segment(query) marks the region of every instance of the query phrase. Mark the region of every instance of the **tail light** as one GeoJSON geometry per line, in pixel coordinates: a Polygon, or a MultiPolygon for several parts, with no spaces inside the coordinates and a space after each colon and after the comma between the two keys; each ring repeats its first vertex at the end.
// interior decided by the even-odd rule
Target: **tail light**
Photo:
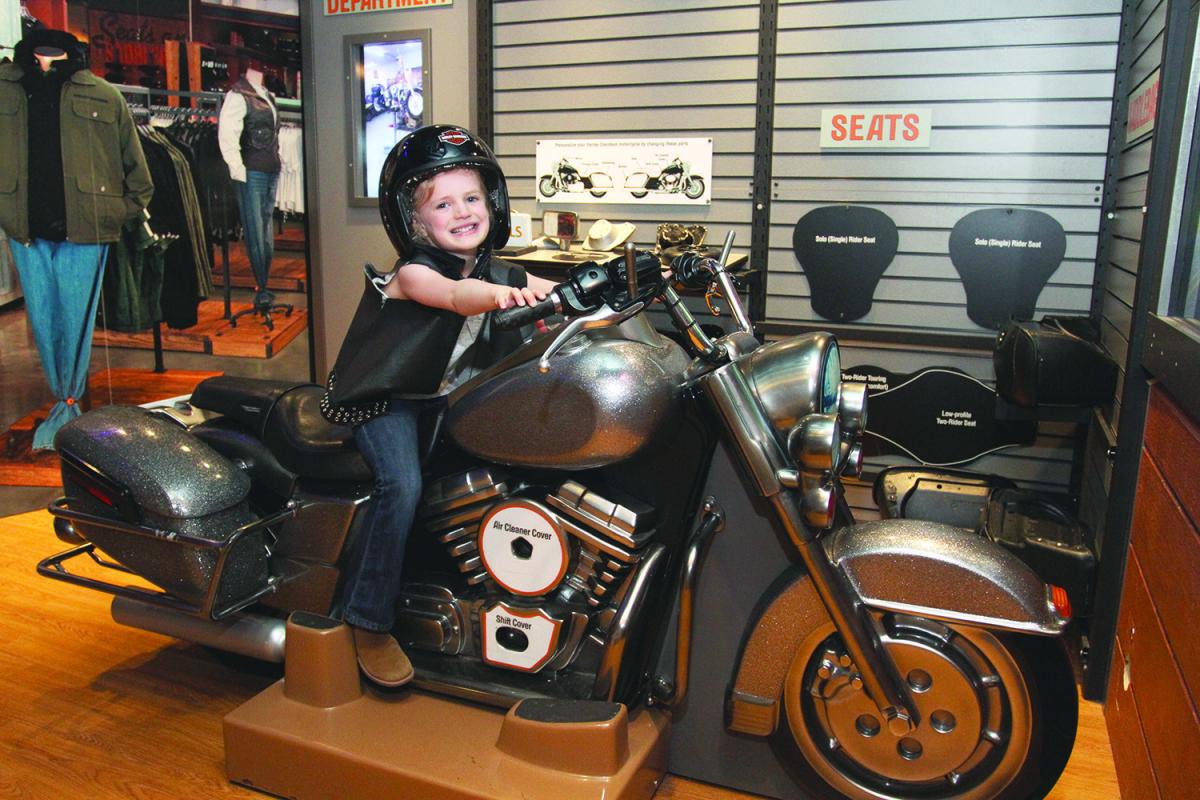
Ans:
{"type": "Polygon", "coordinates": [[[1055,611],[1062,619],[1067,620],[1072,619],[1072,609],[1067,591],[1062,587],[1051,585],[1049,587],[1051,603],[1055,611]]]}

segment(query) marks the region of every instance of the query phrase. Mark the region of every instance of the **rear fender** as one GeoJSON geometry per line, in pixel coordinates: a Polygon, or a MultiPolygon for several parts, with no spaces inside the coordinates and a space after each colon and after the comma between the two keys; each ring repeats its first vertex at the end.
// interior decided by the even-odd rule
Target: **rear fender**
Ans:
{"type": "MultiPolygon", "coordinates": [[[[903,613],[954,623],[1029,634],[1058,635],[1069,621],[1058,615],[1049,599],[1049,588],[1018,558],[969,530],[915,520],[887,520],[861,524],[840,530],[826,543],[830,555],[868,606],[877,611],[903,613]]],[[[798,573],[777,583],[778,593],[763,603],[746,636],[726,702],[726,725],[730,730],[758,736],[770,736],[778,727],[784,681],[797,652],[812,650],[835,629],[807,574],[798,573]]]]}

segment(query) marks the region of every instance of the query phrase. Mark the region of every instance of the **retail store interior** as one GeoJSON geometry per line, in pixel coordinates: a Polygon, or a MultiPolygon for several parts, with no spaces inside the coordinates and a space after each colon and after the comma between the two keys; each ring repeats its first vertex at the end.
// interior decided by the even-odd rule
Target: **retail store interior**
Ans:
{"type": "Polygon", "coordinates": [[[1198,0],[1070,0],[977,5],[925,0],[558,0],[0,0],[0,131],[19,130],[21,159],[0,153],[0,257],[0,616],[0,793],[21,797],[664,798],[668,799],[1196,798],[1193,744],[1200,735],[1200,645],[1187,602],[1200,578],[1200,495],[1193,478],[1200,439],[1200,48],[1198,0]],[[507,218],[510,238],[497,252],[524,273],[567,285],[517,352],[453,388],[438,427],[420,423],[424,485],[390,633],[416,666],[412,685],[381,687],[364,663],[343,597],[379,492],[352,430],[375,412],[325,384],[365,308],[399,306],[362,278],[391,270],[421,199],[389,170],[408,135],[437,125],[443,145],[418,178],[456,173],[455,153],[470,153],[492,219],[507,218]],[[71,63],[60,105],[56,137],[126,119],[89,103],[118,96],[154,184],[154,198],[137,200],[140,173],[127,153],[117,195],[63,158],[65,228],[37,216],[40,88],[17,69],[71,63]],[[70,228],[75,185],[92,201],[141,206],[101,245],[93,308],[76,334],[58,313],[40,317],[41,279],[23,282],[39,243],[96,248],[70,228]]]}

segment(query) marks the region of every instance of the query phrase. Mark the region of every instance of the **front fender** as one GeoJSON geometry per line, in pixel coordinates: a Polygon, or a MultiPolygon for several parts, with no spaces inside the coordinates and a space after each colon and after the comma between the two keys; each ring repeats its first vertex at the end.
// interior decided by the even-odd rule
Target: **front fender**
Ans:
{"type": "MultiPolygon", "coordinates": [[[[1055,612],[1046,586],[1029,567],[1003,548],[966,529],[918,520],[891,519],[865,523],[840,530],[827,541],[827,551],[865,603],[874,610],[896,612],[978,627],[1057,636],[1069,622],[1055,612]]],[[[731,730],[758,736],[768,736],[778,727],[781,695],[786,674],[797,650],[809,650],[835,630],[807,574],[797,572],[776,582],[777,591],[764,602],[745,639],[726,701],[726,726],[731,730]]]]}
{"type": "Polygon", "coordinates": [[[1023,562],[1002,547],[969,530],[938,523],[908,519],[892,519],[869,522],[842,529],[826,545],[831,559],[845,574],[859,596],[870,608],[995,629],[1042,635],[1059,635],[1070,621],[1057,613],[1047,585],[1023,562]]]}

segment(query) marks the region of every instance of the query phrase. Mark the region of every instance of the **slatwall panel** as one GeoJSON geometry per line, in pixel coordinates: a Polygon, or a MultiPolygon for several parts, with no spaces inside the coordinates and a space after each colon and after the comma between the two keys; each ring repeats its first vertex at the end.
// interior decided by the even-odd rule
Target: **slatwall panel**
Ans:
{"type": "Polygon", "coordinates": [[[749,250],[758,39],[758,0],[689,0],[685,3],[662,0],[497,0],[494,5],[494,147],[508,178],[515,209],[534,215],[534,235],[541,235],[540,217],[543,209],[579,211],[583,232],[598,218],[636,223],[635,242],[652,246],[659,222],[699,223],[708,226],[709,240],[720,244],[728,230],[734,230],[739,252],[749,250]],[[714,145],[711,206],[538,203],[535,197],[535,144],[538,139],[606,138],[663,138],[668,137],[712,137],[714,145]]]}
{"type": "MultiPolygon", "coordinates": [[[[905,346],[903,334],[973,334],[985,342],[992,335],[966,317],[964,290],[947,254],[949,231],[958,219],[977,209],[1009,205],[1039,209],[1059,219],[1067,233],[1067,255],[1039,299],[1037,313],[1087,314],[1092,295],[1121,0],[1007,0],[1003,4],[936,0],[819,0],[779,4],[766,317],[786,327],[827,325],[811,309],[808,284],[791,251],[792,226],[806,212],[821,205],[846,202],[876,207],[896,221],[900,234],[899,253],[882,278],[871,313],[855,325],[900,330],[900,342],[886,347],[858,342],[843,334],[846,365],[871,364],[901,374],[929,366],[954,366],[991,384],[990,352],[905,346]],[[927,151],[819,151],[819,114],[823,107],[905,104],[933,109],[933,146],[927,151]]],[[[742,249],[750,244],[758,35],[758,2],[614,0],[600,4],[576,0],[496,0],[493,8],[495,147],[508,176],[515,206],[538,217],[545,207],[535,201],[534,148],[538,138],[710,136],[714,139],[713,201],[711,207],[576,205],[585,226],[598,217],[636,222],[636,242],[650,244],[660,221],[701,222],[717,242],[732,228],[742,249]]],[[[1062,489],[1070,483],[1073,440],[1069,427],[1042,425],[1036,445],[989,456],[968,465],[1016,479],[1033,488],[1062,489]]],[[[861,512],[873,512],[868,490],[858,488],[851,499],[861,512]]],[[[897,458],[871,461],[869,472],[901,460],[897,458]]]]}
{"type": "MultiPolygon", "coordinates": [[[[1104,526],[1113,466],[1108,454],[1116,441],[1133,314],[1134,295],[1141,249],[1151,153],[1155,130],[1125,143],[1123,132],[1119,134],[1122,145],[1116,158],[1112,217],[1108,222],[1101,251],[1106,256],[1097,300],[1101,321],[1102,343],[1119,366],[1117,387],[1111,404],[1098,409],[1086,444],[1079,516],[1095,533],[1098,550],[1104,539],[1104,526]]],[[[1141,0],[1130,12],[1130,41],[1122,58],[1129,62],[1129,72],[1125,82],[1125,93],[1130,99],[1156,78],[1162,61],[1168,0],[1141,0]]]]}
{"type": "MultiPolygon", "coordinates": [[[[1067,234],[1066,257],[1039,297],[1035,314],[1088,314],[1092,296],[1120,20],[1120,0],[1009,0],[1003,3],[967,3],[950,0],[780,2],[767,314],[770,322],[803,326],[830,324],[813,311],[808,281],[792,250],[793,226],[808,210],[844,202],[876,208],[889,216],[899,228],[899,250],[879,282],[870,311],[841,334],[844,343],[858,330],[891,329],[899,343],[886,349],[863,343],[846,351],[845,364],[867,363],[904,374],[928,366],[955,366],[989,384],[994,383],[990,352],[934,350],[904,344],[905,335],[952,334],[994,336],[967,318],[965,289],[948,255],[948,234],[959,219],[977,209],[1012,206],[1040,210],[1059,220],[1067,234]],[[820,150],[819,133],[822,108],[903,105],[931,108],[934,129],[929,150],[820,150]]],[[[1027,487],[1060,491],[1071,483],[1073,428],[1042,424],[1034,447],[1009,449],[964,465],[1014,478],[1027,487]]],[[[903,458],[869,459],[868,475],[903,458]]],[[[860,513],[870,514],[868,493],[860,513]]]]}
{"type": "MultiPolygon", "coordinates": [[[[1117,182],[1110,241],[1101,298],[1102,333],[1104,345],[1122,369],[1113,404],[1106,418],[1115,432],[1120,413],[1120,399],[1127,358],[1135,288],[1141,247],[1144,209],[1146,205],[1150,158],[1154,137],[1151,132],[1123,146],[1116,166],[1117,182]]],[[[1168,0],[1144,0],[1137,7],[1133,21],[1134,29],[1128,85],[1130,98],[1155,79],[1161,65],[1168,0]]]]}
{"type": "Polygon", "coordinates": [[[948,255],[948,234],[955,223],[973,210],[1001,206],[1034,208],[1057,218],[1067,233],[1067,256],[1039,298],[1037,313],[1086,314],[1090,304],[1104,174],[1120,8],[1119,0],[1044,2],[967,3],[938,0],[868,0],[864,2],[782,2],[780,9],[772,210],[767,315],[770,320],[819,325],[823,320],[812,310],[808,282],[791,249],[793,224],[814,207],[842,202],[871,206],[893,218],[899,230],[899,251],[878,285],[871,311],[854,324],[865,327],[894,327],[926,332],[988,333],[967,318],[965,291],[948,255]],[[819,150],[820,111],[830,106],[912,105],[932,109],[932,146],[927,150],[819,150]]]}

